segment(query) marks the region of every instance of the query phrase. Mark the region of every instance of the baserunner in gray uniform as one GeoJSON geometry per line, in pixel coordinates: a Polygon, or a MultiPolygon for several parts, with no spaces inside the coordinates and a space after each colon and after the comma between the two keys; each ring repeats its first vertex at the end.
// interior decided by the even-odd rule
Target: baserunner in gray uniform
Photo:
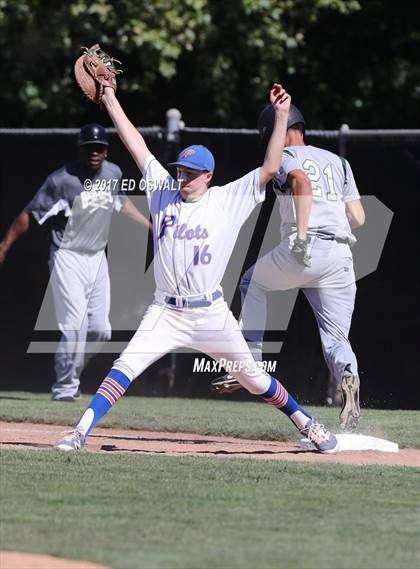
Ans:
{"type": "Polygon", "coordinates": [[[120,194],[121,170],[117,165],[107,161],[108,139],[104,128],[97,124],[87,124],[80,130],[78,141],[81,159],[66,164],[48,176],[34,197],[13,223],[0,245],[0,265],[4,262],[8,250],[15,240],[29,229],[31,216],[40,226],[50,219],[51,229],[51,242],[49,263],[51,284],[57,320],[61,338],[55,358],[56,381],[52,387],[52,399],[56,401],[74,401],[80,394],[80,375],[84,366],[86,341],[99,342],[109,340],[111,336],[111,327],[109,319],[110,301],[110,284],[105,250],[113,211],[121,211],[144,225],[149,226],[149,222],[134,206],[130,200],[120,194]]]}
{"type": "MultiPolygon", "coordinates": [[[[255,359],[262,360],[263,336],[267,314],[266,292],[300,287],[309,301],[317,321],[325,360],[332,376],[341,389],[343,397],[340,424],[343,429],[350,430],[356,427],[360,416],[359,397],[359,382],[357,361],[348,339],[355,299],[356,288],[351,247],[356,240],[351,230],[364,224],[365,216],[351,168],[347,161],[328,151],[304,143],[305,121],[299,110],[291,104],[282,165],[274,181],[279,204],[281,220],[279,245],[262,258],[243,275],[240,286],[243,305],[241,327],[255,359]]],[[[264,142],[270,136],[273,126],[273,116],[268,106],[260,115],[258,128],[264,142]]],[[[212,381],[213,390],[220,393],[231,392],[241,387],[235,379],[227,375],[212,381]]]]}

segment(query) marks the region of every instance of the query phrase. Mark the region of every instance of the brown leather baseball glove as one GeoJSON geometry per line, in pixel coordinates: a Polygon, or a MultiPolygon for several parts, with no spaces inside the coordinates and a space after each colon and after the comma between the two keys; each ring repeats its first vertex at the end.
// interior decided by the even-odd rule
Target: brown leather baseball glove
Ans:
{"type": "Polygon", "coordinates": [[[85,95],[95,103],[100,104],[104,91],[106,86],[113,88],[115,92],[117,87],[116,75],[123,72],[115,68],[114,62],[121,63],[108,55],[107,53],[101,50],[98,43],[89,48],[84,47],[84,52],[77,60],[74,67],[75,77],[78,84],[85,95]]]}

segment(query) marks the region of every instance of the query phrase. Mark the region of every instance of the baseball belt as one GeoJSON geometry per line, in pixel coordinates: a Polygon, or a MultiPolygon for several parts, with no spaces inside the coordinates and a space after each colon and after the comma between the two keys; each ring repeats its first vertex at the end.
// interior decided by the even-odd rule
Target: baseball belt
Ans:
{"type": "Polygon", "coordinates": [[[210,298],[207,294],[193,300],[188,299],[188,297],[171,297],[167,296],[164,298],[164,302],[171,305],[182,308],[196,308],[207,307],[211,305],[214,301],[221,297],[223,293],[219,290],[215,290],[210,296],[210,298]]]}

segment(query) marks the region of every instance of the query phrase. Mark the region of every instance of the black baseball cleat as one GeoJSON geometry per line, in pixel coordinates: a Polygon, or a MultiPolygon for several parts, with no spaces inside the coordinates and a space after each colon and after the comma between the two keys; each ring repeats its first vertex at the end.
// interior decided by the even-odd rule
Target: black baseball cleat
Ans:
{"type": "Polygon", "coordinates": [[[353,375],[350,371],[346,370],[345,371],[341,381],[342,399],[342,407],[340,415],[340,428],[347,431],[352,431],[357,428],[360,416],[359,392],[360,384],[359,376],[353,375]]]}
{"type": "Polygon", "coordinates": [[[237,379],[229,374],[226,374],[213,380],[212,380],[210,384],[212,392],[214,392],[220,395],[225,394],[230,394],[242,388],[242,386],[237,379]]]}

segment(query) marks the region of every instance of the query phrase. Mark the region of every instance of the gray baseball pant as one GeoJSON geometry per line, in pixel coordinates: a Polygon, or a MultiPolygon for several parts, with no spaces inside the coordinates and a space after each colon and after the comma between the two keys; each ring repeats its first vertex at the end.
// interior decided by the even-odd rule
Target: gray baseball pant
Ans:
{"type": "Polygon", "coordinates": [[[86,341],[94,343],[98,342],[97,346],[90,344],[89,353],[100,350],[100,343],[111,339],[111,327],[109,319],[110,301],[110,285],[107,260],[104,250],[94,254],[80,253],[65,249],[59,249],[52,247],[50,258],[51,283],[58,326],[61,333],[61,337],[55,357],[55,367],[56,381],[52,386],[52,398],[74,396],[78,392],[80,384],[80,376],[85,363],[86,341]]]}
{"type": "Polygon", "coordinates": [[[301,288],[309,302],[316,317],[325,360],[330,371],[336,381],[340,380],[347,365],[354,374],[358,374],[357,361],[348,338],[355,301],[356,289],[352,255],[349,246],[345,243],[313,237],[310,244],[309,252],[312,258],[311,267],[307,268],[297,262],[291,254],[290,249],[294,236],[285,239],[275,248],[256,262],[254,266],[244,273],[240,285],[242,300],[242,314],[240,324],[255,359],[261,360],[262,354],[263,337],[267,318],[267,292],[301,288]]]}

